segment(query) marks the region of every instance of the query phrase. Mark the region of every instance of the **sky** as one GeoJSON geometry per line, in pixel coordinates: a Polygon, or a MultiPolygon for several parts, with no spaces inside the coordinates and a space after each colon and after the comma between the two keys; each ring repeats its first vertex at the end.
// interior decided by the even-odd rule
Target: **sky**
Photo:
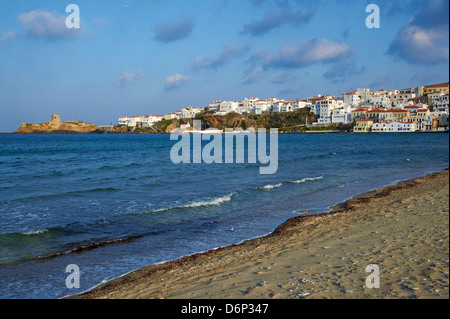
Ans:
{"type": "Polygon", "coordinates": [[[14,132],[22,122],[37,123],[50,121],[51,114],[61,114],[62,121],[79,120],[99,125],[117,124],[118,117],[154,114],[163,115],[190,106],[201,107],[218,100],[242,100],[247,97],[301,99],[318,94],[340,95],[358,88],[383,89],[401,89],[414,86],[449,82],[449,0],[441,0],[167,0],[20,0],[16,1],[0,1],[0,132],[14,132]],[[80,11],[80,28],[66,28],[66,6],[76,4],[80,11]],[[370,3],[379,7],[379,28],[368,28],[365,21],[374,11],[365,12],[370,3]]]}

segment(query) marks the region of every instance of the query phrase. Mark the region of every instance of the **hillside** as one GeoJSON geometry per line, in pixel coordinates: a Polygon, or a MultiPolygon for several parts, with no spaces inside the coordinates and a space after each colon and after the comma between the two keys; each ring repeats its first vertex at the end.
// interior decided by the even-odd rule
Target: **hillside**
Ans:
{"type": "MultiPolygon", "coordinates": [[[[229,128],[235,129],[238,128],[246,129],[251,127],[255,129],[262,128],[270,129],[271,128],[277,128],[281,131],[299,130],[301,125],[313,122],[317,120],[317,116],[305,109],[302,109],[296,112],[286,113],[276,113],[268,112],[262,115],[249,114],[245,116],[235,113],[229,113],[223,116],[218,116],[211,113],[206,113],[198,114],[195,120],[202,120],[202,129],[215,128],[222,130],[229,128]]],[[[175,120],[167,120],[155,124],[154,129],[160,133],[169,133],[174,129],[178,128],[182,124],[190,124],[192,128],[194,119],[187,119],[175,120]]],[[[135,133],[144,130],[151,132],[152,129],[136,129],[135,133]]]]}

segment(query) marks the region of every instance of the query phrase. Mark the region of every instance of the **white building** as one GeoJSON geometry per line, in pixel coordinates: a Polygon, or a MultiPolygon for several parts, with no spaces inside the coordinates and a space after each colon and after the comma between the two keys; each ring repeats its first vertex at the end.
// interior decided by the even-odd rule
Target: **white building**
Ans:
{"type": "Polygon", "coordinates": [[[293,101],[292,104],[293,111],[297,111],[301,109],[306,108],[311,109],[312,105],[311,103],[306,101],[307,100],[295,100],[297,101],[293,101]]]}
{"type": "Polygon", "coordinates": [[[118,123],[119,126],[123,126],[136,127],[140,126],[145,127],[152,126],[153,124],[163,120],[165,116],[159,115],[147,115],[143,116],[135,116],[129,117],[125,116],[119,118],[118,123]]]}
{"type": "Polygon", "coordinates": [[[118,121],[118,125],[121,126],[127,126],[128,124],[128,117],[124,116],[125,117],[120,117],[118,121]]]}
{"type": "Polygon", "coordinates": [[[411,122],[393,122],[389,123],[381,122],[379,123],[374,123],[372,127],[372,132],[390,132],[394,133],[401,132],[415,132],[416,130],[416,124],[411,122]]]}
{"type": "Polygon", "coordinates": [[[196,114],[200,113],[201,111],[201,109],[189,106],[190,107],[188,107],[177,112],[177,118],[182,119],[188,119],[195,118],[196,114]],[[178,113],[179,112],[179,115],[178,113]]]}
{"type": "Polygon", "coordinates": [[[164,118],[164,116],[160,115],[146,115],[142,117],[142,125],[143,127],[147,127],[151,126],[156,123],[162,121],[164,118]]]}
{"type": "Polygon", "coordinates": [[[445,112],[449,113],[449,94],[444,95],[440,96],[439,100],[434,101],[433,104],[433,110],[437,112],[445,112]]]}
{"type": "Polygon", "coordinates": [[[125,126],[134,127],[142,125],[144,117],[142,116],[136,116],[128,117],[124,116],[126,117],[120,117],[118,122],[120,126],[125,126]]]}
{"type": "Polygon", "coordinates": [[[319,117],[318,122],[318,124],[328,124],[332,122],[332,118],[331,118],[333,110],[341,108],[345,107],[344,106],[343,100],[338,99],[334,97],[327,95],[322,98],[321,98],[316,101],[315,107],[312,108],[314,113],[319,117]]]}
{"type": "Polygon", "coordinates": [[[235,101],[225,101],[227,102],[222,102],[220,105],[220,109],[221,111],[232,112],[237,112],[239,107],[239,102],[235,101]]]}
{"type": "Polygon", "coordinates": [[[336,109],[332,111],[332,115],[331,120],[332,123],[339,123],[346,124],[351,123],[351,119],[352,120],[350,108],[343,108],[339,109],[336,109]]]}
{"type": "Polygon", "coordinates": [[[375,108],[385,108],[390,107],[392,106],[392,102],[391,99],[384,94],[374,94],[373,96],[369,98],[369,103],[375,108]]]}
{"type": "Polygon", "coordinates": [[[317,124],[321,125],[325,125],[333,123],[330,121],[332,121],[331,117],[320,117],[319,119],[318,117],[317,124]]]}
{"type": "Polygon", "coordinates": [[[366,104],[364,103],[369,102],[370,98],[374,95],[373,94],[370,90],[371,89],[365,88],[358,88],[354,93],[358,95],[359,96],[361,100],[361,104],[366,104]]]}
{"type": "Polygon", "coordinates": [[[359,106],[361,103],[361,99],[359,95],[354,91],[353,92],[349,92],[342,95],[341,98],[342,99],[344,104],[347,105],[355,107],[359,106]]]}
{"type": "Polygon", "coordinates": [[[251,111],[251,112],[259,115],[263,113],[272,109],[272,101],[264,100],[257,100],[252,104],[254,105],[252,110],[251,111]]]}
{"type": "Polygon", "coordinates": [[[273,112],[276,113],[283,112],[287,112],[292,110],[292,108],[289,102],[283,101],[280,100],[280,101],[275,102],[273,105],[273,112]]]}
{"type": "Polygon", "coordinates": [[[220,110],[220,107],[222,103],[222,101],[217,101],[210,103],[207,108],[210,111],[220,110]]]}
{"type": "Polygon", "coordinates": [[[393,104],[394,108],[402,109],[408,106],[410,106],[414,105],[414,102],[412,100],[408,99],[397,99],[393,101],[393,104]]]}
{"type": "Polygon", "coordinates": [[[258,98],[249,98],[251,99],[245,98],[243,102],[242,100],[242,113],[249,113],[253,112],[255,103],[256,101],[260,101],[259,100],[258,98]]]}
{"type": "Polygon", "coordinates": [[[182,110],[179,110],[175,112],[176,116],[175,118],[178,119],[182,119],[182,110]]]}

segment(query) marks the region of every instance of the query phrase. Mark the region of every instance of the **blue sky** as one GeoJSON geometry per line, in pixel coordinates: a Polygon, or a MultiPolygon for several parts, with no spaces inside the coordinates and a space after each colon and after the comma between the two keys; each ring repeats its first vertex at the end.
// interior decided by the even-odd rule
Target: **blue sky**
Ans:
{"type": "Polygon", "coordinates": [[[188,1],[168,0],[20,0],[0,1],[0,132],[13,132],[24,122],[47,122],[53,113],[60,113],[63,120],[80,120],[100,125],[114,123],[123,115],[165,114],[189,106],[205,106],[216,100],[239,100],[249,97],[305,98],[317,94],[337,95],[361,87],[376,89],[399,89],[417,85],[447,82],[449,78],[449,0],[313,0],[192,0],[188,1]],[[66,6],[72,2],[80,7],[81,29],[65,28],[66,6]],[[372,2],[380,7],[381,28],[368,30],[365,23],[368,14],[364,10],[372,2]]]}

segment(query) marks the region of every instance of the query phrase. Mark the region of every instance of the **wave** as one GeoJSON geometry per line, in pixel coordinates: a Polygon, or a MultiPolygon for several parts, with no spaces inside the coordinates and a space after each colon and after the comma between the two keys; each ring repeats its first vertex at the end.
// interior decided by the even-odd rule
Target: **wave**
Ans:
{"type": "Polygon", "coordinates": [[[20,234],[28,236],[36,235],[40,235],[48,232],[50,230],[46,229],[42,229],[38,230],[34,230],[20,233],[20,234]]]}
{"type": "Polygon", "coordinates": [[[261,189],[268,190],[281,187],[282,185],[282,183],[277,183],[279,184],[268,185],[261,187],[261,189]]]}
{"type": "Polygon", "coordinates": [[[176,209],[189,208],[207,207],[210,206],[218,206],[226,202],[232,201],[231,200],[234,193],[229,194],[221,197],[209,199],[201,201],[196,201],[183,205],[176,206],[154,210],[149,213],[152,213],[163,212],[176,209]]]}
{"type": "Polygon", "coordinates": [[[225,202],[231,201],[232,197],[234,193],[232,193],[221,197],[215,198],[210,200],[195,202],[193,202],[189,204],[183,205],[182,208],[193,208],[207,206],[218,206],[225,202]]]}
{"type": "MultiPolygon", "coordinates": [[[[311,181],[315,181],[323,179],[323,176],[319,176],[317,177],[309,178],[305,178],[293,181],[289,181],[288,183],[297,184],[299,184],[311,181]]],[[[260,188],[258,189],[269,190],[281,187],[284,184],[282,183],[279,183],[275,184],[269,184],[262,187],[258,187],[260,188]]]]}
{"type": "Polygon", "coordinates": [[[299,184],[311,181],[315,181],[323,179],[323,176],[318,176],[320,177],[308,178],[304,178],[299,180],[291,181],[289,182],[295,184],[299,184]]]}

